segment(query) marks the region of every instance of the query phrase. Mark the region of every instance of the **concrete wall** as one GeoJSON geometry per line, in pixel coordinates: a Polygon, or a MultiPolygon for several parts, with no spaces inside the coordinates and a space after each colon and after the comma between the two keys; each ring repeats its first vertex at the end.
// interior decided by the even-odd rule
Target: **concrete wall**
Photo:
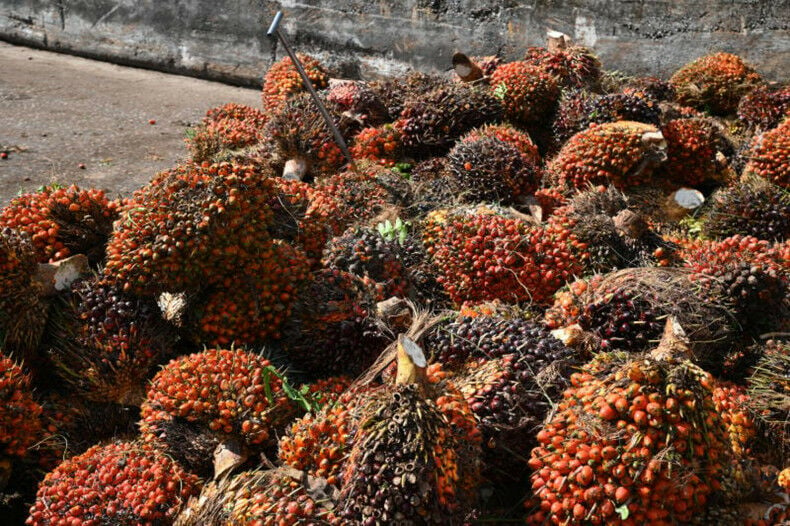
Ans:
{"type": "Polygon", "coordinates": [[[281,9],[287,14],[283,26],[297,49],[320,56],[338,76],[371,78],[412,68],[428,71],[447,69],[452,52],[459,50],[472,54],[500,53],[509,58],[518,58],[525,47],[543,44],[546,29],[557,29],[594,48],[607,68],[629,73],[667,76],[684,63],[704,53],[721,50],[738,53],[752,63],[768,78],[783,80],[790,62],[790,0],[293,0],[269,1],[265,0],[0,0],[0,39],[128,64],[257,86],[273,55],[265,32],[275,12],[281,9]]]}

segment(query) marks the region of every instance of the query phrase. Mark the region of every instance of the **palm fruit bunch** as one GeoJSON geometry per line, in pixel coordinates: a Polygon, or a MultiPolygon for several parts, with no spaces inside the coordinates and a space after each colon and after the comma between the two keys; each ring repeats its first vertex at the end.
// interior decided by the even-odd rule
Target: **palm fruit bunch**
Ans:
{"type": "Polygon", "coordinates": [[[721,414],[723,422],[727,427],[731,448],[736,456],[742,457],[750,452],[751,442],[756,437],[756,426],[750,414],[751,401],[745,387],[729,382],[719,382],[713,389],[713,401],[717,410],[721,414]]]}
{"type": "Polygon", "coordinates": [[[200,162],[211,160],[215,155],[225,150],[238,150],[256,144],[263,139],[262,131],[263,127],[268,120],[268,115],[254,108],[234,103],[229,103],[222,106],[208,110],[200,125],[190,131],[185,139],[193,161],[200,162]]]}
{"type": "Polygon", "coordinates": [[[716,178],[722,167],[717,159],[717,133],[711,121],[706,118],[683,118],[670,121],[660,129],[666,141],[666,160],[659,169],[657,176],[674,185],[696,187],[708,180],[716,178]]]}
{"type": "Polygon", "coordinates": [[[656,77],[649,76],[645,77],[638,77],[630,79],[622,86],[621,91],[626,94],[638,94],[660,102],[670,102],[676,100],[676,93],[673,87],[668,81],[656,77]]]}
{"type": "Polygon", "coordinates": [[[595,54],[587,47],[573,45],[562,49],[552,50],[541,47],[532,47],[528,48],[523,59],[527,64],[545,69],[559,79],[560,85],[564,88],[571,88],[592,87],[596,86],[601,75],[601,63],[595,54]]]}
{"type": "Polygon", "coordinates": [[[741,98],[760,83],[760,77],[751,66],[734,54],[720,52],[701,57],[685,65],[675,72],[669,80],[676,92],[678,102],[718,115],[734,114],[741,98]]]}
{"type": "Polygon", "coordinates": [[[740,100],[737,113],[739,122],[748,130],[760,133],[775,128],[781,121],[790,116],[790,86],[778,86],[760,85],[747,94],[740,100]]]}
{"type": "Polygon", "coordinates": [[[461,396],[452,389],[447,390],[440,382],[431,383],[424,368],[426,364],[421,350],[411,340],[399,340],[396,383],[373,394],[362,407],[352,447],[342,473],[338,511],[340,518],[355,524],[378,525],[395,523],[412,524],[454,524],[463,521],[474,507],[480,482],[479,463],[481,437],[468,406],[461,396]]]}
{"type": "Polygon", "coordinates": [[[278,338],[281,325],[288,319],[298,288],[308,275],[309,263],[303,252],[280,240],[276,240],[257,253],[258,257],[241,269],[225,276],[224,280],[201,294],[189,311],[187,324],[190,338],[199,343],[213,347],[230,345],[249,346],[260,344],[268,338],[278,338]]]}
{"type": "Polygon", "coordinates": [[[516,61],[500,65],[492,74],[490,80],[490,85],[493,95],[501,100],[505,118],[513,122],[528,125],[537,125],[554,111],[560,95],[560,89],[556,77],[548,70],[540,66],[533,65],[526,61],[516,61]]]}
{"type": "Polygon", "coordinates": [[[742,173],[746,176],[759,176],[785,189],[790,189],[790,117],[775,128],[759,135],[754,138],[746,155],[748,161],[742,173]]]}
{"type": "MultiPolygon", "coordinates": [[[[272,64],[264,77],[262,96],[263,106],[268,113],[278,110],[287,99],[294,95],[306,90],[303,81],[290,57],[287,56],[272,64]]],[[[326,88],[329,83],[329,77],[325,68],[317,59],[301,53],[297,53],[297,57],[301,63],[314,88],[318,90],[326,88]]]]}
{"type": "Polygon", "coordinates": [[[557,187],[545,187],[536,190],[534,197],[541,209],[541,215],[543,219],[549,217],[557,210],[567,204],[567,198],[557,187]]]}
{"type": "Polygon", "coordinates": [[[658,129],[650,124],[627,121],[611,123],[595,124],[571,137],[549,164],[547,168],[560,186],[578,189],[590,184],[612,185],[620,189],[651,183],[653,170],[667,157],[665,153],[666,143],[658,129]]]}
{"type": "Polygon", "coordinates": [[[402,149],[402,139],[400,131],[390,124],[384,124],[377,127],[367,127],[362,129],[353,139],[353,144],[350,149],[351,155],[355,160],[364,159],[371,160],[382,166],[389,168],[393,167],[401,157],[402,149]]]}
{"type": "Polygon", "coordinates": [[[186,472],[172,459],[146,444],[118,442],[105,445],[96,445],[81,455],[65,460],[42,481],[26,524],[32,526],[46,526],[60,524],[77,524],[92,525],[109,524],[128,526],[143,524],[170,524],[188,498],[199,491],[200,482],[198,478],[186,472]]]}
{"type": "Polygon", "coordinates": [[[396,120],[403,110],[407,100],[447,85],[447,80],[443,77],[416,72],[411,72],[404,78],[398,77],[370,82],[368,86],[384,104],[389,114],[389,120],[396,120]]]}
{"type": "Polygon", "coordinates": [[[13,352],[16,357],[25,361],[28,367],[35,367],[36,353],[44,331],[48,306],[40,297],[41,287],[35,279],[37,268],[37,254],[28,234],[4,226],[0,231],[0,345],[4,344],[8,352],[13,352]]]}
{"type": "Polygon", "coordinates": [[[688,350],[671,319],[661,343],[651,352],[641,356],[629,357],[614,353],[603,353],[571,377],[571,387],[564,392],[555,412],[537,434],[539,446],[533,449],[529,463],[533,471],[532,484],[538,507],[529,517],[528,524],[641,524],[652,525],[687,522],[706,508],[707,501],[719,486],[724,467],[732,458],[726,426],[713,401],[714,377],[688,361],[688,350]]]}
{"type": "Polygon", "coordinates": [[[358,374],[371,365],[387,343],[377,327],[371,313],[375,312],[375,298],[372,291],[361,278],[340,270],[321,269],[312,273],[299,290],[290,316],[282,327],[280,344],[297,369],[313,376],[322,376],[341,373],[358,374]]]}
{"type": "Polygon", "coordinates": [[[364,83],[352,81],[342,81],[330,86],[326,96],[329,102],[337,105],[339,111],[348,113],[368,127],[376,127],[389,120],[388,110],[376,93],[364,83]]]}
{"type": "Polygon", "coordinates": [[[719,241],[703,241],[688,249],[684,249],[685,266],[692,271],[691,279],[700,285],[705,293],[712,295],[719,293],[719,287],[745,332],[756,333],[780,323],[784,316],[783,304],[786,300],[789,280],[787,270],[783,268],[777,252],[768,242],[749,236],[736,235],[719,241]]]}
{"type": "Polygon", "coordinates": [[[574,135],[589,126],[589,106],[599,96],[584,89],[569,89],[562,92],[557,108],[552,120],[551,130],[553,138],[551,151],[556,152],[574,135]]]}
{"type": "Polygon", "coordinates": [[[534,193],[540,183],[541,173],[534,160],[522,152],[514,145],[494,137],[482,137],[474,140],[466,139],[458,142],[448,154],[449,168],[452,175],[456,180],[465,199],[473,202],[484,201],[494,201],[510,203],[534,193]]]}
{"type": "Polygon", "coordinates": [[[400,254],[401,250],[398,241],[386,239],[374,228],[352,227],[342,235],[331,240],[325,248],[322,264],[326,268],[348,272],[367,281],[376,292],[377,299],[383,300],[393,296],[407,297],[410,288],[408,273],[400,254]]]}
{"type": "Polygon", "coordinates": [[[538,148],[529,135],[524,131],[520,130],[509,124],[489,124],[473,130],[468,133],[462,138],[460,142],[473,142],[483,138],[494,138],[514,146],[521,153],[526,156],[536,165],[541,164],[541,157],[538,148]]]}
{"type": "Polygon", "coordinates": [[[204,474],[208,471],[212,453],[217,445],[237,443],[243,459],[248,452],[260,451],[276,442],[276,435],[297,412],[298,408],[287,393],[282,376],[264,356],[242,350],[208,349],[201,352],[176,358],[160,370],[149,385],[146,399],[141,408],[141,433],[147,441],[163,446],[166,451],[192,472],[204,474]]]}
{"type": "Polygon", "coordinates": [[[779,340],[767,340],[762,347],[763,353],[747,382],[750,409],[756,424],[768,436],[764,448],[771,460],[786,464],[790,456],[790,375],[790,342],[779,340]]]}
{"type": "Polygon", "coordinates": [[[701,233],[710,238],[723,238],[739,234],[750,236],[769,241],[779,241],[790,237],[790,192],[762,179],[753,178],[733,184],[716,192],[709,201],[709,206],[702,217],[701,233]]]}
{"type": "Polygon", "coordinates": [[[251,167],[224,163],[211,165],[185,164],[160,174],[148,185],[135,192],[132,202],[123,211],[115,226],[108,245],[104,276],[122,284],[123,290],[139,294],[157,294],[163,292],[195,291],[226,274],[226,269],[238,267],[245,259],[254,258],[257,251],[270,245],[267,229],[271,222],[272,212],[268,206],[274,191],[272,182],[251,167]]]}
{"type": "Polygon", "coordinates": [[[446,156],[428,158],[418,163],[412,168],[409,179],[412,187],[413,197],[406,207],[406,217],[414,219],[422,219],[431,211],[445,207],[450,203],[455,204],[460,202],[460,190],[457,186],[457,180],[451,176],[449,169],[449,161],[446,156]]]}
{"type": "Polygon", "coordinates": [[[92,262],[100,262],[104,253],[104,246],[111,231],[113,222],[117,216],[115,202],[109,201],[103,191],[93,189],[83,190],[73,184],[67,188],[56,185],[43,186],[38,192],[24,194],[13,199],[10,204],[0,211],[0,227],[9,227],[29,234],[35,247],[38,261],[42,263],[64,259],[73,254],[86,254],[92,262]]]}
{"type": "Polygon", "coordinates": [[[48,355],[58,375],[72,391],[91,401],[138,405],[144,397],[144,385],[156,366],[171,353],[177,337],[163,320],[159,307],[153,298],[135,297],[123,292],[118,284],[98,277],[75,282],[69,295],[63,297],[51,320],[52,334],[48,355]]]}
{"type": "Polygon", "coordinates": [[[42,423],[40,419],[42,408],[33,398],[31,380],[28,374],[12,360],[0,352],[0,458],[5,459],[9,457],[25,457],[30,447],[42,437],[42,423]]]}
{"type": "MultiPolygon", "coordinates": [[[[338,170],[346,161],[342,151],[336,142],[322,115],[309,94],[305,93],[290,98],[271,118],[265,128],[263,133],[272,143],[277,166],[283,166],[287,172],[291,163],[296,164],[294,175],[299,180],[307,176],[318,177],[331,174],[338,170]]],[[[341,117],[334,106],[325,103],[336,125],[341,126],[341,117]]]]}
{"type": "Polygon", "coordinates": [[[402,133],[404,147],[411,153],[422,156],[445,153],[457,139],[472,129],[489,123],[498,122],[502,116],[502,107],[499,101],[484,89],[463,83],[453,83],[438,87],[432,91],[409,98],[405,103],[399,118],[393,125],[402,133]]]}
{"type": "Polygon", "coordinates": [[[423,235],[426,248],[436,269],[438,281],[456,304],[485,301],[498,299],[509,302],[530,301],[539,304],[549,301],[554,292],[575,274],[581,273],[586,255],[584,246],[566,230],[550,227],[545,228],[532,225],[520,219],[508,217],[491,209],[479,208],[465,211],[437,211],[430,213],[425,222],[423,235]]]}

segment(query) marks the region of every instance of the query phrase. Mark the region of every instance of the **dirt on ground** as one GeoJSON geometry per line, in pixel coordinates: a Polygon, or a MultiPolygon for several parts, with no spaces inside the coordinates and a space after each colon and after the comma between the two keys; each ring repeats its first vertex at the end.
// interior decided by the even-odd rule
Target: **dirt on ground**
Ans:
{"type": "Polygon", "coordinates": [[[260,107],[260,91],[186,77],[126,67],[12,45],[0,41],[0,158],[3,151],[8,157],[0,160],[0,207],[5,206],[13,196],[52,183],[105,189],[113,196],[130,194],[160,171],[170,168],[187,155],[184,139],[187,128],[199,122],[209,108],[231,102],[260,107]]]}

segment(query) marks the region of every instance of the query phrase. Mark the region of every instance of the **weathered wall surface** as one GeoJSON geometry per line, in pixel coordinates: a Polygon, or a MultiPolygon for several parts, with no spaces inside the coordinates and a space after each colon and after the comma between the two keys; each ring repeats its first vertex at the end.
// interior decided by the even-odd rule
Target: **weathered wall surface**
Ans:
{"type": "Polygon", "coordinates": [[[517,58],[525,47],[543,44],[546,29],[559,30],[594,48],[607,68],[634,74],[655,74],[667,76],[683,63],[709,51],[735,51],[757,66],[767,78],[784,79],[790,62],[790,0],[333,0],[0,0],[0,39],[124,63],[257,86],[262,72],[272,61],[272,51],[264,32],[277,9],[286,12],[284,27],[299,50],[316,54],[332,66],[336,75],[368,78],[412,68],[429,71],[447,69],[452,52],[460,50],[472,54],[500,53],[509,58],[517,58]]]}

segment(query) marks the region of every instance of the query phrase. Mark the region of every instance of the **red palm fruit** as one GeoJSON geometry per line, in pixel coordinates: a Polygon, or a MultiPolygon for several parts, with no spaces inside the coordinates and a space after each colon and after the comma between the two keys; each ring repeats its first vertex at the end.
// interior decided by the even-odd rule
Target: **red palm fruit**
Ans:
{"type": "Polygon", "coordinates": [[[254,108],[234,103],[229,104],[208,110],[200,125],[192,129],[185,140],[190,151],[193,162],[201,162],[210,160],[217,154],[225,150],[236,150],[256,144],[263,139],[263,127],[268,120],[269,116],[254,108]]]}
{"type": "Polygon", "coordinates": [[[604,352],[571,378],[571,387],[564,393],[555,413],[537,435],[539,446],[533,449],[530,462],[535,499],[545,511],[532,514],[527,523],[538,524],[545,518],[558,523],[575,524],[593,523],[658,525],[670,521],[686,522],[705,509],[706,500],[720,483],[724,468],[733,458],[726,427],[713,401],[713,380],[711,375],[690,363],[687,358],[688,348],[671,320],[661,344],[650,353],[634,359],[604,352]],[[567,506],[553,507],[553,501],[566,502],[567,506]],[[629,517],[615,511],[627,508],[629,517]]]}
{"type": "Polygon", "coordinates": [[[738,106],[738,120],[750,131],[760,133],[774,128],[783,120],[790,116],[790,86],[775,86],[763,85],[757,87],[743,97],[738,106]]]}
{"type": "Polygon", "coordinates": [[[186,472],[170,458],[146,444],[120,442],[102,446],[96,445],[81,455],[64,461],[42,481],[26,524],[33,526],[46,526],[58,524],[114,524],[128,526],[143,524],[171,524],[180,508],[190,496],[198,493],[200,482],[198,478],[186,472]]]}
{"type": "Polygon", "coordinates": [[[664,179],[672,185],[694,187],[719,176],[723,168],[717,158],[717,133],[710,120],[703,118],[680,118],[668,122],[660,129],[667,143],[666,153],[668,158],[657,171],[656,176],[664,179]]]}
{"type": "Polygon", "coordinates": [[[274,444],[276,435],[299,409],[284,390],[282,377],[266,358],[243,350],[209,349],[173,360],[158,373],[151,382],[141,413],[141,433],[146,440],[162,445],[168,453],[181,462],[191,471],[203,474],[210,473],[211,454],[219,444],[236,444],[242,461],[247,455],[274,444]]]}
{"type": "Polygon", "coordinates": [[[31,382],[30,378],[23,370],[4,354],[0,354],[0,456],[5,457],[25,457],[30,447],[42,437],[42,423],[40,419],[42,409],[40,405],[33,400],[31,382]]]}
{"type": "Polygon", "coordinates": [[[775,128],[757,136],[751,142],[749,151],[746,155],[748,160],[743,172],[745,176],[757,176],[785,189],[790,189],[790,119],[786,119],[775,128]]]}
{"type": "Polygon", "coordinates": [[[396,163],[402,156],[402,151],[403,147],[401,134],[399,130],[390,124],[385,124],[380,126],[363,128],[354,138],[350,151],[352,156],[355,160],[366,159],[388,168],[394,167],[396,163]]]}
{"type": "Polygon", "coordinates": [[[741,98],[759,84],[760,77],[751,66],[736,55],[728,53],[713,53],[699,58],[683,66],[673,74],[670,80],[672,87],[676,90],[678,102],[708,111],[715,115],[727,115],[735,112],[741,98]]]}
{"type": "Polygon", "coordinates": [[[648,124],[625,121],[590,126],[587,130],[575,134],[549,163],[548,170],[561,186],[579,189],[591,184],[612,185],[620,189],[651,183],[653,171],[665,158],[666,143],[658,129],[648,124]]]}
{"type": "Polygon", "coordinates": [[[461,138],[461,142],[475,141],[481,138],[493,137],[516,147],[521,153],[526,155],[530,159],[537,165],[542,161],[537,147],[529,135],[529,134],[514,127],[508,124],[489,124],[478,128],[474,129],[461,138]]]}
{"type": "Polygon", "coordinates": [[[492,93],[501,100],[504,110],[504,116],[511,121],[524,124],[536,124],[552,113],[559,98],[560,92],[556,77],[545,68],[533,65],[526,61],[518,61],[501,64],[491,75],[490,82],[492,93]]]}
{"type": "Polygon", "coordinates": [[[723,382],[716,385],[712,393],[715,406],[728,430],[731,448],[735,455],[744,457],[751,452],[751,443],[756,435],[756,429],[755,424],[749,412],[751,401],[744,387],[728,382],[723,382]]]}
{"type": "MultiPolygon", "coordinates": [[[[306,90],[299,74],[290,57],[286,56],[279,61],[273,63],[265,75],[263,85],[262,98],[264,109],[268,112],[276,111],[291,96],[306,90]]],[[[317,59],[301,53],[297,53],[297,57],[302,64],[314,88],[319,90],[327,87],[330,78],[325,68],[317,59]]]]}
{"type": "Polygon", "coordinates": [[[378,127],[389,119],[388,110],[377,94],[365,83],[354,81],[342,81],[332,84],[327,93],[327,101],[337,105],[341,112],[348,112],[356,119],[362,121],[366,127],[378,127]]]}
{"type": "Polygon", "coordinates": [[[601,75],[601,64],[597,56],[588,48],[580,46],[570,46],[562,49],[550,50],[540,47],[531,47],[527,49],[524,59],[526,63],[543,68],[558,78],[561,85],[567,88],[593,87],[597,85],[601,75]]]}
{"type": "Polygon", "coordinates": [[[0,227],[9,227],[29,234],[35,247],[38,261],[42,263],[64,259],[73,254],[86,254],[92,262],[100,262],[104,253],[104,246],[117,216],[116,203],[108,200],[103,191],[91,189],[85,190],[73,185],[67,188],[56,185],[42,187],[39,191],[22,195],[13,199],[9,205],[0,211],[0,227]]]}
{"type": "Polygon", "coordinates": [[[269,205],[275,192],[272,180],[251,167],[223,163],[211,165],[186,164],[160,174],[148,185],[137,191],[117,222],[107,247],[107,257],[104,274],[109,279],[119,282],[124,290],[139,294],[157,294],[163,292],[192,292],[202,288],[225,275],[228,268],[236,268],[270,246],[271,241],[268,232],[273,217],[269,205]]]}

